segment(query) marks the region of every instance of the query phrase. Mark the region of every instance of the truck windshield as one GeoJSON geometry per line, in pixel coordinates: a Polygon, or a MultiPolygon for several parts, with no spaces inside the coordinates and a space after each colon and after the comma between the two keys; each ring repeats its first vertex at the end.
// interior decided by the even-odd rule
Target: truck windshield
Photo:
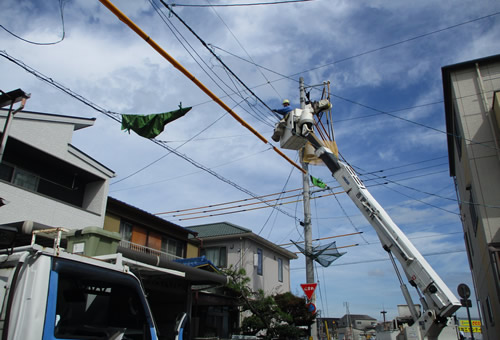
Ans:
{"type": "Polygon", "coordinates": [[[143,301],[140,297],[140,291],[127,278],[119,280],[116,275],[102,277],[97,279],[94,275],[86,275],[82,271],[72,271],[66,272],[64,270],[58,273],[56,313],[55,317],[54,334],[55,338],[72,339],[137,339],[146,340],[151,340],[150,322],[147,318],[143,301]]]}

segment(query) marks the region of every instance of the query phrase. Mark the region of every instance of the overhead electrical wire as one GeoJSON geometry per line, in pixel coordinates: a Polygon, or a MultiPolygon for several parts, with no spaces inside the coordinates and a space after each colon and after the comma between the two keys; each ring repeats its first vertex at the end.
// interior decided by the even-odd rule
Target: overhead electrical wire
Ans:
{"type": "MultiPolygon", "coordinates": [[[[430,35],[435,34],[461,26],[498,15],[500,12],[496,12],[491,14],[446,27],[413,37],[391,44],[380,47],[379,48],[363,52],[352,56],[328,63],[318,67],[300,72],[287,76],[265,67],[257,64],[255,62],[247,60],[223,49],[219,47],[212,45],[213,47],[221,50],[246,62],[251,63],[256,66],[281,76],[285,79],[289,79],[296,82],[299,82],[292,77],[323,67],[329,66],[347,60],[371,53],[407,42],[419,39],[430,35]]],[[[440,133],[443,133],[452,136],[456,135],[433,127],[391,114],[392,112],[380,110],[375,108],[331,93],[331,95],[337,98],[366,108],[377,112],[380,114],[384,114],[392,117],[398,119],[430,129],[440,133]]],[[[474,144],[480,145],[497,150],[493,147],[485,143],[475,142],[476,141],[466,139],[460,136],[456,136],[461,138],[474,144]]]]}
{"type": "MultiPolygon", "coordinates": [[[[253,59],[246,49],[244,47],[236,36],[222,18],[212,5],[211,7],[212,10],[221,21],[228,30],[240,47],[246,54],[250,59],[253,63],[253,59]]],[[[280,98],[281,98],[281,96],[260,68],[257,67],[257,69],[266,81],[280,98]]],[[[211,4],[209,0],[204,0],[208,3],[211,4]]]]}
{"type": "Polygon", "coordinates": [[[273,110],[259,97],[231,70],[213,50],[180,16],[178,16],[176,12],[167,4],[162,0],[160,0],[163,5],[179,20],[199,41],[217,60],[238,82],[245,87],[246,90],[251,94],[263,105],[271,111],[273,110]]]}
{"type": "MultiPolygon", "coordinates": [[[[12,57],[5,52],[7,51],[0,51],[0,55],[10,61],[22,68],[39,79],[51,85],[67,94],[98,112],[102,113],[116,122],[121,124],[120,114],[105,109],[87,99],[55,81],[23,63],[23,62],[12,57]]],[[[162,142],[154,139],[149,139],[154,143],[189,162],[196,167],[206,172],[237,189],[253,197],[257,197],[259,196],[235,183],[226,178],[221,175],[197,162],[162,142]]],[[[292,218],[298,222],[302,222],[297,217],[277,207],[269,206],[292,218]]]]}
{"type": "MultiPolygon", "coordinates": [[[[381,258],[377,259],[372,259],[353,262],[344,262],[346,263],[339,262],[335,262],[335,263],[330,265],[330,267],[335,267],[348,265],[367,264],[365,263],[381,262],[390,261],[390,259],[388,258],[381,258]]],[[[464,249],[455,249],[457,250],[452,250],[437,252],[436,252],[421,254],[425,257],[440,255],[444,255],[458,253],[466,252],[466,250],[464,249]]],[[[290,271],[300,270],[304,270],[306,268],[304,267],[297,267],[295,268],[290,268],[290,271]]]]}
{"type": "Polygon", "coordinates": [[[273,145],[264,137],[232,110],[218,97],[177,61],[164,50],[149,36],[143,31],[122,12],[108,0],[98,0],[107,8],[121,21],[131,29],[166,60],[169,62],[178,70],[189,79],[201,90],[212,99],[242,125],[249,130],[264,143],[270,145],[274,151],[303,173],[305,173],[304,169],[295,163],[279,149],[273,145]]]}
{"type": "Polygon", "coordinates": [[[245,7],[254,6],[273,5],[277,5],[294,3],[309,2],[316,1],[314,0],[285,0],[281,1],[264,2],[254,3],[250,3],[228,4],[211,4],[207,5],[203,4],[178,4],[172,3],[171,6],[180,7],[245,7]]]}
{"type": "Polygon", "coordinates": [[[369,54],[385,49],[386,49],[402,44],[412,41],[420,39],[431,35],[439,33],[459,27],[465,25],[482,20],[487,19],[500,14],[500,12],[495,12],[490,14],[469,20],[456,24],[422,34],[402,40],[397,42],[382,46],[356,54],[340,59],[309,69],[305,70],[289,75],[284,75],[263,66],[257,64],[252,61],[249,61],[223,49],[219,47],[212,45],[213,47],[225,52],[244,61],[251,63],[258,67],[274,73],[281,76],[281,77],[295,81],[298,81],[292,77],[315,70],[336,64],[363,56],[369,54]]]}
{"type": "MultiPolygon", "coordinates": [[[[268,203],[276,200],[269,200],[267,201],[263,201],[255,203],[250,203],[242,205],[236,206],[217,209],[207,210],[198,213],[203,215],[193,217],[185,218],[179,218],[178,221],[181,221],[195,219],[225,215],[262,209],[267,208],[272,208],[277,209],[276,206],[281,206],[294,203],[300,202],[303,200],[298,200],[283,202],[278,202],[274,204],[268,203]],[[234,209],[247,206],[258,204],[262,204],[263,203],[267,205],[265,206],[246,209],[241,209],[233,211],[221,213],[211,214],[206,213],[217,211],[230,209],[234,209]]],[[[338,192],[317,196],[310,199],[316,199],[339,194],[346,192],[344,191],[338,192]]],[[[197,214],[195,213],[189,213],[187,214],[181,214],[176,216],[197,214]]],[[[301,195],[297,195],[295,196],[291,196],[288,198],[299,196],[301,195]]]]}
{"type": "MultiPolygon", "coordinates": [[[[264,229],[271,218],[274,211],[273,209],[269,214],[258,233],[258,235],[260,235],[264,229]]],[[[281,192],[285,191],[286,188],[288,184],[294,169],[292,168],[291,168],[288,175],[286,180],[282,188],[281,192]]],[[[275,223],[274,223],[272,227],[271,227],[267,238],[270,239],[270,235],[274,227],[275,223]]],[[[280,193],[278,197],[279,199],[283,199],[283,193],[280,193]]],[[[294,160],[297,161],[297,158],[294,160]]],[[[275,220],[274,222],[276,222],[276,217],[275,220]]],[[[295,188],[294,191],[296,190],[295,188]]],[[[277,213],[276,216],[277,218],[277,213]]]]}
{"type": "MultiPolygon", "coordinates": [[[[174,180],[203,172],[203,170],[200,170],[189,173],[186,173],[182,175],[174,177],[153,182],[147,183],[126,188],[116,189],[110,190],[110,192],[124,191],[152,185],[156,185],[156,184],[168,181],[174,180]]],[[[255,153],[232,159],[231,161],[219,164],[216,165],[211,168],[213,169],[218,168],[232,163],[237,162],[242,160],[268,151],[272,149],[268,148],[267,148],[266,149],[259,151],[255,153]]],[[[161,141],[159,142],[165,143],[165,141],[158,140],[161,141]]]]}
{"type": "MultiPolygon", "coordinates": [[[[386,188],[395,192],[399,193],[399,194],[404,196],[413,200],[440,210],[456,215],[461,215],[457,213],[430,203],[424,201],[408,195],[403,193],[388,186],[383,186],[386,188]]],[[[376,177],[375,180],[387,180],[388,182],[392,182],[397,183],[394,181],[389,180],[386,178],[381,178],[376,174],[371,174],[371,175],[376,177]]]]}
{"type": "MultiPolygon", "coordinates": [[[[213,204],[200,207],[188,208],[156,213],[154,215],[169,215],[189,211],[218,207],[226,205],[251,201],[257,198],[248,198],[246,199],[237,200],[213,204]]],[[[361,177],[377,173],[419,164],[441,159],[446,156],[443,156],[406,164],[379,170],[372,171],[367,173],[363,173],[357,174],[361,177]]],[[[301,190],[303,188],[295,188],[297,189],[283,190],[279,192],[258,196],[261,198],[265,198],[301,190]]],[[[398,181],[408,180],[441,173],[444,171],[442,171],[423,174],[406,178],[400,179],[398,181]]],[[[396,176],[404,173],[423,170],[432,167],[431,166],[388,175],[391,176],[396,176]]],[[[379,179],[383,179],[387,176],[383,176],[379,178],[374,178],[362,179],[365,183],[379,179]]],[[[367,187],[372,187],[389,184],[389,180],[385,182],[372,185],[367,185],[367,187]]],[[[341,187],[338,185],[333,187],[329,187],[330,190],[341,187]]],[[[397,184],[397,181],[392,180],[393,183],[397,184]]],[[[312,194],[316,194],[318,192],[312,192],[312,194]]],[[[354,168],[358,168],[355,165],[354,168]]],[[[158,183],[156,182],[152,184],[158,183]]]]}
{"type": "MultiPolygon", "coordinates": [[[[164,23],[168,27],[171,32],[181,45],[191,57],[198,65],[201,69],[214,83],[217,86],[224,92],[226,96],[232,100],[234,100],[231,95],[224,90],[219,84],[199,62],[185,45],[186,43],[190,48],[197,56],[200,61],[218,78],[220,82],[233,92],[233,94],[237,94],[237,88],[236,91],[233,89],[222,80],[217,73],[214,72],[204,60],[196,51],[187,40],[182,35],[170,21],[169,17],[163,13],[157,4],[153,0],[149,0],[151,5],[164,23]],[[180,36],[184,40],[185,44],[181,41],[180,36]]],[[[271,127],[274,125],[266,121],[270,117],[267,115],[261,115],[259,116],[253,116],[258,120],[271,127]]],[[[244,95],[243,97],[240,93],[239,96],[244,100],[244,95]]],[[[250,114],[252,113],[246,111],[250,114]]]]}
{"type": "Polygon", "coordinates": [[[20,40],[30,44],[42,46],[53,45],[57,44],[61,42],[65,39],[65,33],[64,12],[64,7],[66,0],[59,0],[59,5],[60,13],[62,28],[62,34],[61,38],[57,41],[53,42],[37,42],[33,41],[23,38],[20,36],[7,29],[7,28],[0,24],[0,27],[7,32],[16,38],[20,40]]]}
{"type": "MultiPolygon", "coordinates": [[[[280,195],[284,193],[287,193],[295,191],[302,190],[303,189],[300,188],[291,190],[283,191],[282,191],[278,193],[274,193],[245,199],[236,200],[228,202],[212,204],[200,207],[183,209],[168,211],[164,212],[154,213],[154,215],[174,214],[178,213],[182,213],[188,211],[198,210],[217,207],[225,205],[246,202],[251,201],[260,198],[266,198],[271,196],[280,195]]],[[[295,196],[288,196],[290,197],[294,197],[298,195],[293,195],[295,196]]]]}
{"type": "MultiPolygon", "coordinates": [[[[113,185],[121,182],[139,173],[155,164],[170,154],[170,152],[165,154],[144,166],[128,175],[118,180],[111,183],[109,185],[113,185]]],[[[214,121],[194,135],[189,139],[180,145],[175,148],[176,151],[210,128],[214,125],[220,120],[227,115],[227,112],[225,112],[214,121]]]]}
{"type": "Polygon", "coordinates": [[[346,61],[352,59],[376,52],[396,46],[402,44],[413,41],[432,35],[456,28],[462,26],[482,20],[487,19],[500,14],[500,12],[495,12],[488,15],[476,18],[463,22],[425,33],[412,37],[393,43],[359,53],[348,57],[337,60],[297,73],[291,75],[290,77],[296,76],[301,74],[322,68],[346,61]]]}

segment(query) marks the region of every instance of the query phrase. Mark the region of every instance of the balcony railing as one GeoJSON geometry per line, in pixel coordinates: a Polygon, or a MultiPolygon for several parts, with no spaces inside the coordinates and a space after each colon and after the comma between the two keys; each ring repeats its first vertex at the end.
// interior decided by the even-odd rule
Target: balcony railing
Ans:
{"type": "Polygon", "coordinates": [[[152,248],[137,244],[133,243],[129,241],[121,240],[119,244],[119,246],[137,252],[145,254],[147,254],[160,257],[162,259],[173,261],[177,259],[181,259],[183,258],[169,253],[168,253],[152,248]]]}

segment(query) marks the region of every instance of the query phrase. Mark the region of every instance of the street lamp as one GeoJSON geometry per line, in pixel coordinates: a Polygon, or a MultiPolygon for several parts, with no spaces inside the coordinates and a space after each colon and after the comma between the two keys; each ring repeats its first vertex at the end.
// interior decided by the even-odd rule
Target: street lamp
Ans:
{"type": "Polygon", "coordinates": [[[17,89],[6,93],[0,90],[0,108],[5,106],[9,106],[9,111],[5,123],[2,135],[0,142],[0,164],[2,161],[5,149],[6,142],[8,137],[8,131],[10,127],[10,124],[15,114],[23,109],[25,105],[26,100],[30,98],[30,94],[25,93],[22,89],[17,89]],[[13,111],[13,105],[18,102],[22,102],[19,107],[13,111]]]}

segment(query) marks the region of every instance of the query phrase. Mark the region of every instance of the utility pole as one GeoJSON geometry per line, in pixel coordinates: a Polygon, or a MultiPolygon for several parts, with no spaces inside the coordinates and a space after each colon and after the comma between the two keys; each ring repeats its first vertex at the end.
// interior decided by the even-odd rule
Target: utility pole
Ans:
{"type": "MultiPolygon", "coordinates": [[[[302,175],[303,179],[303,193],[304,215],[304,220],[303,224],[304,230],[305,252],[307,254],[311,254],[312,250],[312,237],[311,220],[310,197],[309,174],[308,167],[308,163],[304,162],[303,158],[304,148],[301,151],[301,167],[305,170],[302,175]]],[[[306,274],[306,283],[315,283],[314,272],[314,264],[311,257],[305,256],[306,274]]],[[[305,110],[306,100],[303,76],[299,80],[300,96],[300,108],[305,110]]],[[[318,338],[316,321],[311,326],[311,335],[312,339],[317,340],[318,338]]],[[[316,300],[315,298],[315,294],[313,294],[310,302],[315,305],[316,300]]]]}

